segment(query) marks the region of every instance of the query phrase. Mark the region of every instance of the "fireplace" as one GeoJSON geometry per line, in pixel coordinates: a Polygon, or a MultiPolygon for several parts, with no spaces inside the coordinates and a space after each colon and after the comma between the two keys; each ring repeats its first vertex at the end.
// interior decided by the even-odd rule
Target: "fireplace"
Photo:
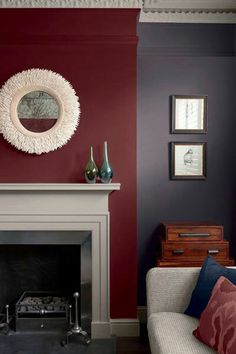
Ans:
{"type": "MultiPolygon", "coordinates": [[[[44,307],[45,313],[40,315],[40,311],[29,311],[29,306],[19,306],[20,311],[15,311],[15,305],[23,293],[35,293],[39,292],[55,293],[55,296],[64,296],[68,299],[70,304],[74,303],[72,296],[75,291],[78,291],[80,295],[79,300],[79,321],[83,329],[91,334],[91,322],[92,318],[91,309],[92,300],[91,297],[92,267],[91,250],[91,233],[87,231],[42,231],[0,231],[0,281],[1,285],[0,296],[0,312],[4,312],[7,303],[10,307],[10,315],[15,313],[15,326],[11,323],[11,327],[15,328],[17,332],[22,330],[27,331],[36,330],[42,332],[48,330],[47,321],[43,324],[44,318],[51,314],[52,319],[57,314],[44,307]],[[38,314],[42,321],[33,320],[38,314]],[[31,322],[23,319],[32,318],[31,322]],[[24,314],[23,308],[27,308],[24,314]]],[[[61,329],[65,331],[65,327],[69,322],[68,321],[55,321],[54,328],[51,324],[50,330],[60,331],[60,322],[64,324],[61,329]]],[[[40,306],[35,307],[41,310],[40,306]]]]}
{"type": "Polygon", "coordinates": [[[81,249],[80,255],[81,261],[81,267],[78,271],[81,290],[81,324],[90,321],[92,338],[105,338],[110,336],[111,332],[110,326],[109,277],[109,221],[108,198],[110,192],[121,189],[119,184],[99,184],[95,185],[81,184],[0,184],[0,246],[38,246],[57,247],[62,246],[79,245],[81,249]]]}

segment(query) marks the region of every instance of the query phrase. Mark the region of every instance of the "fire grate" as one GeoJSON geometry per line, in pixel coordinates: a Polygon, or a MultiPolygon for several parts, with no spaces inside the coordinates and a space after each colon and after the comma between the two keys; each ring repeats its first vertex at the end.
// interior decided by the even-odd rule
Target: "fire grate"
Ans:
{"type": "Polygon", "coordinates": [[[51,331],[55,332],[67,330],[68,326],[69,302],[68,297],[62,295],[57,293],[47,292],[24,292],[16,304],[15,310],[16,326],[16,331],[51,331]]]}

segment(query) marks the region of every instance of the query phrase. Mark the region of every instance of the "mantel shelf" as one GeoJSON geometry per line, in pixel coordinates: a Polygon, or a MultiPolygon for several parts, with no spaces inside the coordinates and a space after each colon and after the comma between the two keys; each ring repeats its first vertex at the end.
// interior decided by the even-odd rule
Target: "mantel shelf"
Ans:
{"type": "Polygon", "coordinates": [[[79,183],[0,183],[0,191],[107,191],[120,190],[121,184],[119,183],[113,183],[105,184],[99,183],[95,184],[79,183]]]}

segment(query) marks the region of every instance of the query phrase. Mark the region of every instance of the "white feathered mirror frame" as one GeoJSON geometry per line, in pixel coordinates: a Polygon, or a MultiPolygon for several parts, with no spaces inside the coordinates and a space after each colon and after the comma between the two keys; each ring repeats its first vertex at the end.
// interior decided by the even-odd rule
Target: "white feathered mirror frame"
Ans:
{"type": "Polygon", "coordinates": [[[49,70],[43,69],[30,69],[16,74],[8,79],[0,91],[0,130],[6,140],[18,149],[31,154],[40,154],[50,152],[65,145],[74,133],[79,123],[80,111],[80,107],[78,98],[71,84],[59,74],[49,70]],[[59,108],[59,117],[56,123],[53,127],[46,131],[38,133],[27,130],[21,123],[18,117],[17,108],[19,102],[23,96],[32,91],[43,91],[49,94],[57,101],[59,108]]]}

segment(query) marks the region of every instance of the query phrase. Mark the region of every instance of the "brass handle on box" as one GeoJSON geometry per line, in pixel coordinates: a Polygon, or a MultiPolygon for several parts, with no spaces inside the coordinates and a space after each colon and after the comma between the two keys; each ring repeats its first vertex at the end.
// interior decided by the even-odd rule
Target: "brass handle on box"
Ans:
{"type": "Polygon", "coordinates": [[[210,237],[210,234],[206,233],[181,233],[180,232],[179,237],[205,237],[203,238],[207,237],[210,237]]]}
{"type": "Polygon", "coordinates": [[[208,254],[211,254],[209,255],[214,254],[218,254],[219,252],[219,250],[217,249],[209,249],[208,252],[208,254]]]}
{"type": "Polygon", "coordinates": [[[184,253],[184,250],[180,249],[174,249],[176,250],[172,250],[172,254],[176,255],[180,255],[184,253]]]}

